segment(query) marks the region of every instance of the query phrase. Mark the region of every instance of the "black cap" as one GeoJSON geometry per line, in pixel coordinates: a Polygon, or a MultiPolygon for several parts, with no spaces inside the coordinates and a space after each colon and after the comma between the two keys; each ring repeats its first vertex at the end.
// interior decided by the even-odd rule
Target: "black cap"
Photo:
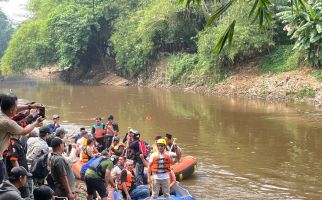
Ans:
{"type": "Polygon", "coordinates": [[[54,191],[49,187],[45,185],[41,185],[40,187],[34,189],[33,193],[34,199],[35,200],[50,200],[53,196],[54,195],[54,191]]]}
{"type": "Polygon", "coordinates": [[[85,130],[85,127],[81,127],[80,130],[81,131],[85,130]]]}
{"type": "Polygon", "coordinates": [[[166,133],[166,138],[171,139],[172,139],[172,135],[170,133],[166,133]]]}
{"type": "Polygon", "coordinates": [[[134,139],[137,140],[140,138],[140,134],[136,129],[133,133],[134,139]]]}
{"type": "Polygon", "coordinates": [[[39,132],[40,134],[43,133],[50,133],[50,130],[48,126],[43,126],[39,128],[39,132]]]}
{"type": "Polygon", "coordinates": [[[115,118],[111,115],[109,115],[108,120],[113,120],[115,118]]]}
{"type": "Polygon", "coordinates": [[[18,167],[13,167],[10,172],[9,175],[9,179],[10,181],[14,181],[19,179],[19,177],[24,176],[32,177],[32,174],[27,171],[24,167],[20,166],[18,167]]]}
{"type": "Polygon", "coordinates": [[[60,134],[65,134],[68,132],[62,127],[58,127],[60,128],[57,128],[55,132],[57,136],[62,135],[60,134]]]}
{"type": "Polygon", "coordinates": [[[96,117],[96,120],[102,120],[102,118],[100,117],[96,117]]]}
{"type": "Polygon", "coordinates": [[[51,141],[50,146],[53,148],[60,146],[63,142],[63,140],[58,137],[54,137],[51,141]]]}

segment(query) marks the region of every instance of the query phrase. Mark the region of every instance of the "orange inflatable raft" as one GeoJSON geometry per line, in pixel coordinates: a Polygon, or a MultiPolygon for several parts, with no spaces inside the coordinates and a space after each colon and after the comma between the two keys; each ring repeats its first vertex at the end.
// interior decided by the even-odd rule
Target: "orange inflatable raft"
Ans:
{"type": "MultiPolygon", "coordinates": [[[[175,172],[176,178],[179,181],[181,181],[188,178],[193,175],[197,168],[197,160],[192,156],[185,156],[181,158],[180,162],[175,164],[171,166],[175,172]]],[[[80,178],[80,172],[82,167],[84,163],[79,160],[77,160],[72,166],[72,168],[77,178],[80,178]]]]}

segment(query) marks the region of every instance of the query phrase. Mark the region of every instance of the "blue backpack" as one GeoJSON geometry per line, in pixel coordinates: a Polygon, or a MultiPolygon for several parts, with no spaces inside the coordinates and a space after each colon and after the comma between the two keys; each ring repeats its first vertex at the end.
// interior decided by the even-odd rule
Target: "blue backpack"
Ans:
{"type": "Polygon", "coordinates": [[[101,162],[107,159],[107,158],[100,156],[101,157],[96,157],[92,158],[86,163],[82,166],[80,173],[81,177],[83,178],[85,175],[87,169],[89,168],[93,169],[101,178],[103,176],[105,172],[103,170],[100,164],[101,164],[101,162]]]}

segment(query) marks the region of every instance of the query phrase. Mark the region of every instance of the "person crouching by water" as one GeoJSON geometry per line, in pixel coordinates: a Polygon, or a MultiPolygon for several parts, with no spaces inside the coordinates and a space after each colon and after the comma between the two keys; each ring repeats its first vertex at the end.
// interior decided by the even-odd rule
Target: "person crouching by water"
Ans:
{"type": "Polygon", "coordinates": [[[112,162],[108,157],[108,152],[105,150],[103,150],[100,157],[96,158],[88,167],[88,168],[85,173],[85,182],[87,189],[87,199],[89,200],[93,200],[93,196],[95,192],[96,191],[97,191],[102,200],[107,200],[108,195],[107,193],[108,185],[109,183],[113,189],[115,186],[113,180],[111,176],[111,171],[113,167],[113,163],[112,162]]]}
{"type": "Polygon", "coordinates": [[[96,117],[96,121],[94,125],[92,127],[92,135],[93,135],[95,139],[98,144],[98,148],[99,152],[102,152],[106,147],[105,135],[106,135],[105,125],[102,121],[101,117],[96,117]]]}
{"type": "Polygon", "coordinates": [[[63,156],[62,153],[64,152],[65,146],[63,142],[60,138],[56,137],[54,138],[53,138],[51,142],[51,146],[53,149],[53,153],[52,153],[50,158],[49,159],[49,164],[52,178],[54,186],[54,188],[53,188],[55,196],[63,197],[67,197],[69,200],[73,200],[76,199],[75,196],[76,187],[75,186],[75,177],[73,172],[70,166],[67,161],[63,156]]]}
{"type": "Polygon", "coordinates": [[[123,169],[121,173],[120,179],[118,182],[118,189],[122,191],[122,195],[124,199],[129,200],[134,200],[143,199],[149,197],[150,193],[149,190],[148,185],[137,185],[136,180],[137,180],[135,174],[133,170],[134,166],[134,164],[133,160],[132,160],[127,159],[125,165],[126,169],[123,169]]]}
{"type": "Polygon", "coordinates": [[[170,180],[169,173],[171,169],[170,168],[170,164],[172,164],[172,160],[168,153],[166,151],[165,153],[166,141],[163,139],[159,139],[157,142],[158,152],[156,152],[152,153],[149,159],[148,174],[148,180],[150,184],[152,180],[152,194],[151,198],[153,199],[157,199],[159,195],[160,188],[162,188],[162,190],[164,198],[169,198],[170,196],[170,180]]]}
{"type": "Polygon", "coordinates": [[[7,200],[23,200],[23,199],[20,194],[19,189],[26,185],[27,181],[27,177],[31,177],[32,175],[29,173],[27,171],[24,167],[20,166],[18,167],[13,167],[10,172],[9,175],[9,180],[3,181],[3,182],[0,186],[0,199],[7,200]]]}

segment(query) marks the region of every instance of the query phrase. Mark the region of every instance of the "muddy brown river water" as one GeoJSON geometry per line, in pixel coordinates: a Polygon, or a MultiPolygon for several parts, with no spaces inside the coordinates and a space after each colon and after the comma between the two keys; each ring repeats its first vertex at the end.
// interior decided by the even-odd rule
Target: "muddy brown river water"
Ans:
{"type": "Polygon", "coordinates": [[[270,103],[257,100],[252,100],[224,97],[209,97],[169,90],[133,87],[117,87],[70,85],[62,82],[15,80],[17,81],[0,81],[0,92],[8,92],[10,88],[21,98],[28,100],[41,102],[47,106],[47,117],[57,113],[61,116],[62,124],[71,127],[77,127],[84,125],[89,128],[94,121],[95,116],[102,116],[105,120],[109,114],[113,114],[120,127],[121,136],[129,127],[138,129],[147,141],[152,141],[155,135],[163,135],[167,132],[172,133],[177,138],[177,142],[183,149],[185,155],[195,156],[198,160],[198,169],[195,176],[182,182],[197,199],[322,199],[322,112],[309,106],[280,103],[270,103]]]}

